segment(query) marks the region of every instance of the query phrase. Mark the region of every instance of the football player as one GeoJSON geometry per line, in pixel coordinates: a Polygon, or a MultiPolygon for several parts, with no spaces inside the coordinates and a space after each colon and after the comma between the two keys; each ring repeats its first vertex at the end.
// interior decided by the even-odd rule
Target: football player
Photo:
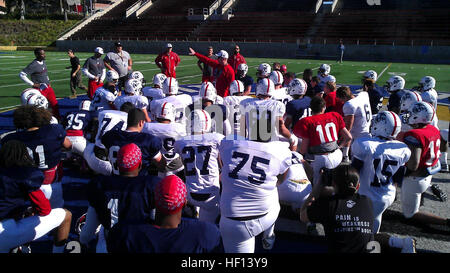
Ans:
{"type": "Polygon", "coordinates": [[[370,129],[371,137],[367,136],[355,139],[352,145],[352,165],[359,171],[360,177],[360,184],[359,193],[368,196],[372,201],[375,219],[373,227],[373,233],[377,234],[380,228],[383,213],[394,201],[396,193],[396,188],[395,184],[401,184],[405,169],[404,165],[410,158],[411,152],[407,145],[402,142],[395,140],[401,128],[401,122],[399,116],[391,111],[382,111],[373,118],[370,129]]]}
{"type": "Polygon", "coordinates": [[[427,212],[419,211],[421,195],[427,190],[430,185],[433,174],[437,173],[440,169],[439,155],[440,151],[440,132],[436,127],[430,124],[433,119],[435,112],[431,104],[422,101],[414,104],[410,111],[408,119],[408,124],[414,128],[404,134],[404,141],[411,150],[411,157],[407,164],[407,173],[402,185],[401,202],[403,215],[409,219],[424,223],[450,226],[450,219],[445,219],[427,212]]]}
{"type": "Polygon", "coordinates": [[[187,200],[189,204],[200,208],[199,215],[199,220],[213,223],[217,222],[219,214],[220,186],[219,178],[220,172],[220,163],[218,147],[224,136],[216,132],[211,132],[211,117],[206,110],[195,109],[189,117],[191,134],[180,139],[175,142],[175,152],[181,155],[185,167],[184,171],[188,194],[187,200]]]}
{"type": "MultiPolygon", "coordinates": [[[[96,124],[97,129],[94,129],[95,135],[95,143],[88,143],[84,151],[83,156],[86,161],[88,165],[94,172],[99,173],[105,175],[111,175],[112,171],[112,167],[111,163],[108,159],[108,152],[106,148],[102,142],[102,136],[107,132],[111,130],[125,130],[127,127],[127,119],[128,115],[126,111],[110,110],[104,110],[99,112],[98,117],[98,124],[96,124]]],[[[126,105],[130,105],[132,103],[124,103],[122,106],[122,110],[128,111],[134,108],[132,104],[130,108],[124,109],[126,105]]]]}
{"type": "Polygon", "coordinates": [[[68,210],[60,208],[52,208],[41,187],[44,176],[40,169],[35,168],[35,161],[29,154],[28,149],[23,142],[15,140],[11,140],[1,145],[0,152],[0,199],[0,253],[8,253],[12,249],[36,240],[55,229],[53,249],[53,253],[63,253],[69,233],[72,214],[68,210]]]}
{"type": "Polygon", "coordinates": [[[288,102],[292,100],[292,97],[288,94],[287,90],[288,89],[282,86],[284,79],[282,73],[279,71],[272,71],[272,72],[269,77],[273,82],[275,87],[275,90],[272,96],[272,99],[282,102],[286,106],[288,102]]]}
{"type": "Polygon", "coordinates": [[[284,180],[278,187],[278,193],[280,202],[288,203],[294,211],[298,214],[300,213],[300,209],[305,201],[308,197],[312,190],[312,186],[310,180],[313,177],[312,170],[309,165],[298,152],[292,151],[292,161],[286,176],[284,180]]]}
{"type": "Polygon", "coordinates": [[[240,64],[239,64],[236,75],[236,80],[237,80],[241,81],[244,85],[244,95],[246,96],[250,94],[254,80],[253,79],[250,75],[247,74],[248,70],[248,65],[244,63],[240,64]]]}
{"type": "Polygon", "coordinates": [[[369,98],[367,92],[359,92],[356,96],[351,92],[350,88],[346,86],[343,86],[338,88],[336,92],[337,99],[339,99],[343,104],[344,121],[346,125],[347,130],[349,130],[351,134],[353,139],[361,137],[369,136],[369,132],[370,122],[372,118],[372,115],[369,98]]]}
{"type": "Polygon", "coordinates": [[[154,206],[150,197],[153,193],[153,189],[160,180],[158,177],[145,175],[146,176],[139,175],[142,165],[142,153],[139,147],[133,143],[129,143],[120,148],[117,152],[117,159],[116,164],[119,171],[119,175],[109,176],[100,175],[93,178],[88,184],[87,193],[89,205],[86,217],[86,222],[81,229],[80,238],[80,243],[84,246],[89,246],[100,224],[103,227],[99,234],[99,240],[97,244],[97,253],[107,253],[107,248],[106,244],[107,236],[107,232],[119,221],[127,221],[150,220],[151,211],[154,206]]]}
{"type": "Polygon", "coordinates": [[[322,91],[326,82],[333,81],[333,79],[330,74],[331,70],[331,66],[327,64],[321,64],[321,66],[319,67],[317,76],[319,81],[319,86],[322,91]]]}
{"type": "Polygon", "coordinates": [[[87,141],[85,136],[89,133],[92,126],[92,119],[90,110],[91,100],[85,100],[80,103],[78,111],[73,111],[67,114],[64,118],[62,124],[65,128],[68,139],[72,142],[72,152],[82,156],[87,145],[87,141]]]}
{"type": "MultiPolygon", "coordinates": [[[[263,248],[268,250],[273,247],[275,240],[274,225],[280,210],[279,199],[276,185],[283,180],[291,164],[291,154],[288,143],[269,139],[260,133],[257,127],[248,125],[249,131],[249,138],[240,140],[223,139],[219,146],[219,153],[223,164],[221,176],[222,188],[220,203],[221,218],[219,225],[223,240],[225,253],[254,253],[255,245],[255,237],[262,233],[263,248]]],[[[282,103],[269,99],[269,101],[285,106],[282,103]]],[[[269,81],[269,79],[263,79],[260,84],[269,81]]]]}
{"type": "Polygon", "coordinates": [[[161,152],[162,145],[161,141],[158,137],[148,134],[142,132],[145,124],[145,113],[140,109],[134,108],[124,115],[126,119],[125,123],[125,128],[112,129],[104,133],[101,138],[101,142],[107,150],[107,157],[111,165],[113,174],[119,175],[119,170],[117,164],[117,151],[123,146],[130,143],[134,143],[140,147],[142,154],[142,164],[141,175],[146,175],[149,171],[150,166],[153,162],[159,169],[161,164],[163,164],[161,152]]]}
{"type": "Polygon", "coordinates": [[[334,81],[329,81],[325,83],[323,91],[324,95],[324,99],[326,102],[326,112],[329,112],[334,111],[338,113],[343,116],[343,112],[342,111],[343,105],[342,101],[338,100],[336,97],[336,93],[337,89],[336,84],[334,79],[333,78],[334,81]]]}
{"type": "Polygon", "coordinates": [[[143,127],[142,132],[159,138],[162,142],[161,153],[165,160],[165,169],[160,172],[158,176],[163,177],[174,174],[183,179],[184,179],[183,172],[184,168],[183,163],[180,157],[180,154],[174,151],[174,146],[175,142],[186,135],[186,127],[179,123],[174,122],[176,113],[175,107],[171,102],[166,102],[162,104],[159,104],[156,113],[156,122],[149,123],[145,123],[143,127]]]}
{"type": "Polygon", "coordinates": [[[234,136],[240,134],[240,124],[241,116],[239,107],[241,102],[246,99],[251,98],[245,95],[246,90],[244,84],[240,80],[236,80],[231,83],[229,90],[231,95],[224,98],[224,104],[227,108],[228,116],[228,120],[230,121],[234,136]]]}
{"type": "MultiPolygon", "coordinates": [[[[288,130],[284,124],[284,116],[286,109],[285,105],[278,101],[270,99],[275,91],[274,84],[269,78],[264,78],[259,81],[256,90],[256,98],[250,98],[242,101],[240,105],[241,119],[241,125],[240,134],[249,137],[249,133],[254,133],[258,132],[258,137],[264,137],[263,141],[274,140],[288,140],[292,150],[296,150],[298,141],[298,138],[288,130]]],[[[251,138],[253,139],[257,136],[253,136],[251,138]]]]}
{"type": "Polygon", "coordinates": [[[405,80],[400,76],[393,76],[387,81],[387,85],[385,87],[390,94],[388,102],[387,109],[394,112],[397,114],[401,113],[400,112],[400,102],[401,98],[404,94],[405,80]]]}
{"type": "Polygon", "coordinates": [[[289,101],[286,106],[286,113],[285,124],[288,129],[291,130],[294,128],[296,123],[302,118],[307,116],[311,116],[311,111],[309,107],[310,106],[311,98],[307,96],[305,96],[307,88],[307,83],[302,79],[296,78],[289,83],[288,90],[289,94],[293,97],[293,100],[289,101]]]}
{"type": "Polygon", "coordinates": [[[212,119],[212,126],[211,131],[217,132],[221,134],[226,135],[230,134],[232,131],[230,120],[228,118],[227,107],[223,103],[223,98],[217,95],[216,87],[210,82],[203,82],[200,88],[199,92],[199,96],[195,99],[193,104],[189,105],[189,111],[191,112],[197,109],[202,109],[207,111],[210,115],[212,119]]]}
{"type": "MultiPolygon", "coordinates": [[[[142,92],[145,97],[147,97],[149,103],[150,103],[154,100],[157,100],[165,97],[162,87],[164,80],[168,77],[164,74],[160,73],[154,75],[153,80],[153,87],[144,87],[142,88],[142,92]]],[[[150,104],[149,106],[149,111],[150,109],[150,104]]]]}
{"type": "Polygon", "coordinates": [[[91,108],[95,116],[99,111],[106,110],[117,110],[114,104],[114,100],[122,93],[118,91],[117,87],[119,76],[116,71],[111,70],[106,73],[106,81],[104,85],[95,90],[92,101],[91,108]]]}
{"type": "Polygon", "coordinates": [[[263,63],[259,65],[256,74],[257,78],[257,82],[258,84],[260,80],[265,78],[269,78],[271,73],[271,66],[267,63],[263,63]]]}
{"type": "Polygon", "coordinates": [[[57,176],[62,173],[57,168],[61,168],[60,163],[62,156],[62,148],[71,149],[72,144],[68,138],[62,125],[56,124],[49,124],[52,116],[50,112],[43,108],[39,108],[35,106],[25,105],[16,109],[13,114],[14,120],[14,124],[18,131],[7,135],[1,140],[2,145],[8,141],[13,139],[21,141],[27,146],[27,150],[39,169],[44,173],[44,180],[42,184],[41,189],[49,200],[52,208],[62,208],[64,203],[63,196],[62,186],[60,181],[62,177],[57,176]]]}
{"type": "Polygon", "coordinates": [[[178,82],[175,78],[171,77],[167,77],[163,83],[163,93],[165,94],[165,98],[160,99],[151,101],[150,107],[151,117],[156,118],[156,110],[158,106],[166,102],[172,103],[175,107],[176,111],[175,122],[181,123],[186,127],[186,107],[194,102],[191,96],[187,94],[178,94],[179,92],[178,86],[178,82]]]}
{"type": "Polygon", "coordinates": [[[342,156],[341,147],[347,147],[351,144],[352,137],[349,131],[345,127],[344,119],[337,112],[331,112],[325,113],[325,101],[320,97],[313,97],[311,101],[310,106],[312,112],[312,116],[303,118],[298,121],[293,129],[293,133],[297,136],[302,139],[299,152],[304,156],[308,153],[314,155],[314,161],[310,164],[314,171],[313,183],[319,179],[321,169],[324,168],[332,169],[338,166],[342,160],[342,156]]]}
{"type": "Polygon", "coordinates": [[[142,84],[140,80],[136,79],[129,79],[125,84],[125,94],[116,98],[114,102],[116,109],[120,109],[123,103],[127,102],[131,102],[135,107],[142,110],[146,116],[146,122],[150,122],[151,120],[148,114],[147,110],[149,103],[147,97],[142,95],[142,84]]]}
{"type": "Polygon", "coordinates": [[[128,79],[135,79],[140,81],[142,86],[143,87],[146,83],[146,81],[143,74],[139,71],[132,71],[134,72],[130,73],[128,79]]]}
{"type": "Polygon", "coordinates": [[[420,80],[418,89],[421,93],[421,94],[423,101],[430,103],[435,108],[433,109],[437,109],[437,103],[438,95],[435,89],[436,81],[433,77],[429,76],[425,76],[420,80]]]}

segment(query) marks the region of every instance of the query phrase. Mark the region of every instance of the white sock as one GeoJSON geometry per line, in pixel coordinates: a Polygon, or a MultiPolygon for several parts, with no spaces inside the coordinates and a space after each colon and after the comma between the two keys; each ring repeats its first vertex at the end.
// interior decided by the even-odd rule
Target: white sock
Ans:
{"type": "Polygon", "coordinates": [[[391,236],[389,239],[389,246],[393,247],[394,248],[403,248],[403,239],[398,237],[391,236]]]}
{"type": "Polygon", "coordinates": [[[346,157],[350,156],[349,155],[349,147],[342,147],[343,156],[346,157]]]}
{"type": "Polygon", "coordinates": [[[441,165],[443,164],[447,164],[448,157],[448,153],[446,152],[442,152],[440,158],[441,165]]]}
{"type": "Polygon", "coordinates": [[[65,244],[61,246],[59,246],[53,245],[53,253],[64,253],[65,248],[65,244]]]}

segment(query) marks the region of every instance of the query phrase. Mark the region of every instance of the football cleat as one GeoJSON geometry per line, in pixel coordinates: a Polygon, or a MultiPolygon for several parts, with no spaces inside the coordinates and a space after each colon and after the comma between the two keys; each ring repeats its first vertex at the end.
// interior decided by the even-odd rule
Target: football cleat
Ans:
{"type": "Polygon", "coordinates": [[[436,184],[432,184],[430,188],[431,188],[433,194],[442,202],[443,202],[447,201],[447,193],[446,193],[436,184]]]}
{"type": "Polygon", "coordinates": [[[77,219],[75,226],[75,231],[79,236],[81,233],[82,227],[84,226],[86,221],[86,217],[87,213],[84,213],[82,216],[77,219]]]}
{"type": "Polygon", "coordinates": [[[272,235],[266,238],[262,238],[262,247],[266,250],[271,250],[273,248],[275,241],[276,237],[274,232],[272,235]]]}
{"type": "Polygon", "coordinates": [[[403,246],[401,250],[401,253],[416,253],[416,239],[409,237],[405,237],[407,238],[403,238],[403,246]]]}

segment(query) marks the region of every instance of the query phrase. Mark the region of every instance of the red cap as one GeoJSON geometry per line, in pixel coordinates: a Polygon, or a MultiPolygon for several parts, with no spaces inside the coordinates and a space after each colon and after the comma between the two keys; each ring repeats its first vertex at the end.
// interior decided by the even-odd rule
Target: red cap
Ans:
{"type": "Polygon", "coordinates": [[[176,175],[169,175],[162,180],[155,186],[155,190],[154,194],[155,198],[155,205],[158,210],[159,211],[166,214],[174,214],[178,212],[182,209],[186,202],[187,191],[185,183],[176,175]]]}
{"type": "Polygon", "coordinates": [[[142,154],[140,149],[136,144],[132,143],[122,146],[118,152],[117,159],[117,164],[120,172],[129,172],[134,170],[138,168],[142,160],[142,154]]]}
{"type": "Polygon", "coordinates": [[[280,69],[280,71],[285,72],[287,72],[287,66],[286,65],[282,65],[280,69]]]}

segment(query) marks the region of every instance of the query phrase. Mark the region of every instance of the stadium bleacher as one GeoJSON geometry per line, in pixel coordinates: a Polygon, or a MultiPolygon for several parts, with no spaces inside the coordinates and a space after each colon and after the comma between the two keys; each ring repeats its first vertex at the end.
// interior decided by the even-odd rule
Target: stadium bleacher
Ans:
{"type": "Polygon", "coordinates": [[[209,6],[215,1],[209,0],[155,1],[152,7],[141,15],[139,19],[133,18],[125,19],[124,11],[136,2],[136,0],[125,0],[99,19],[95,20],[69,38],[75,40],[84,40],[88,39],[105,40],[121,39],[126,40],[191,40],[195,41],[286,42],[294,43],[301,39],[308,38],[310,43],[336,43],[340,39],[345,39],[347,44],[412,45],[450,45],[450,40],[448,35],[449,31],[448,1],[429,1],[425,4],[420,1],[412,1],[410,6],[404,1],[383,1],[381,6],[376,6],[372,9],[363,1],[344,1],[338,12],[330,14],[317,14],[312,11],[316,1],[303,1],[300,6],[297,1],[288,0],[280,1],[258,1],[254,0],[242,1],[237,1],[233,9],[234,16],[227,20],[190,21],[186,18],[189,7],[198,10],[209,6]],[[317,15],[321,17],[317,26],[315,19],[317,15]]]}

